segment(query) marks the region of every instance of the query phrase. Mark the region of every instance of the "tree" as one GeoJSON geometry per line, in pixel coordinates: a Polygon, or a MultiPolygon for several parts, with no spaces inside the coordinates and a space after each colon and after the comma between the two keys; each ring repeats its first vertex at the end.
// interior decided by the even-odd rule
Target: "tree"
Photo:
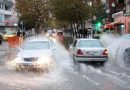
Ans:
{"type": "Polygon", "coordinates": [[[64,21],[69,22],[71,27],[74,28],[74,32],[77,37],[77,32],[79,31],[77,31],[79,27],[80,24],[82,28],[85,28],[85,25],[83,25],[85,18],[86,20],[89,14],[89,10],[88,6],[89,7],[88,3],[84,2],[84,0],[50,0],[52,8],[53,8],[53,14],[55,15],[53,15],[56,19],[60,21],[64,21]]]}
{"type": "Polygon", "coordinates": [[[85,20],[92,19],[92,16],[96,14],[96,15],[100,14],[99,11],[103,9],[98,8],[101,6],[97,4],[95,4],[94,0],[16,0],[16,10],[21,14],[20,19],[25,21],[25,22],[30,24],[31,26],[35,26],[35,27],[38,32],[37,28],[39,28],[41,26],[45,26],[46,24],[50,24],[46,26],[53,27],[71,27],[71,29],[73,33],[73,35],[76,35],[76,37],[80,37],[80,33],[79,35],[78,30],[81,28],[85,29],[85,20]],[[91,4],[93,5],[90,5],[91,4]]]}
{"type": "Polygon", "coordinates": [[[49,10],[48,1],[46,0],[16,0],[16,9],[19,14],[20,12],[20,20],[22,20],[27,23],[31,25],[32,27],[35,26],[36,33],[39,33],[39,29],[41,26],[45,26],[44,25],[49,18],[50,14],[49,16],[49,10]]]}

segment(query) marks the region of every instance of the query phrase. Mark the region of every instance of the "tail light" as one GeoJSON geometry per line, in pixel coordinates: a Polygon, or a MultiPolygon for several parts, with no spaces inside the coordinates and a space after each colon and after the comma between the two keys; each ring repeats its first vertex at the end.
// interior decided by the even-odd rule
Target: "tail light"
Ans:
{"type": "Polygon", "coordinates": [[[107,49],[106,48],[103,53],[103,55],[106,55],[107,57],[108,53],[107,49]]]}
{"type": "Polygon", "coordinates": [[[77,51],[77,55],[83,55],[83,51],[82,53],[81,49],[78,49],[77,51]]]}

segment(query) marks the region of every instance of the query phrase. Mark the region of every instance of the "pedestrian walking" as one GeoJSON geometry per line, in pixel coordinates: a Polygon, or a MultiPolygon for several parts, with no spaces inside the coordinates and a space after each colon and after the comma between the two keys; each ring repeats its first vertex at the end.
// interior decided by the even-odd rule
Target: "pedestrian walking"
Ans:
{"type": "Polygon", "coordinates": [[[21,33],[19,29],[16,33],[16,36],[20,37],[21,35],[21,33]]]}
{"type": "Polygon", "coordinates": [[[22,34],[19,29],[16,33],[17,39],[18,37],[19,45],[20,47],[22,44],[22,34]]]}

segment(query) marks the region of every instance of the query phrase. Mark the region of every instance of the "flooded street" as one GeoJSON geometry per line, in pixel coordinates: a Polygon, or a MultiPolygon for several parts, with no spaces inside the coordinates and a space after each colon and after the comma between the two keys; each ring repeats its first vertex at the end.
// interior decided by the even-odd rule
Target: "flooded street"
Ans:
{"type": "MultiPolygon", "coordinates": [[[[130,90],[130,69],[128,68],[122,67],[115,62],[117,61],[113,59],[112,56],[109,59],[107,63],[103,66],[99,64],[91,63],[80,63],[76,66],[75,67],[72,59],[70,56],[68,51],[60,44],[56,41],[55,40],[56,46],[56,50],[54,50],[56,61],[55,60],[55,65],[53,68],[53,70],[48,73],[38,72],[25,72],[15,71],[15,70],[12,65],[13,64],[12,61],[9,60],[9,52],[7,46],[8,46],[5,42],[0,48],[1,51],[0,56],[0,90],[130,90]]],[[[109,43],[106,39],[106,47],[111,46],[107,44],[109,43]]],[[[15,51],[15,50],[13,50],[12,49],[11,54],[12,56],[15,51]]],[[[113,47],[109,47],[109,49],[114,49],[113,47]]],[[[114,55],[114,53],[111,54],[114,55]]]]}

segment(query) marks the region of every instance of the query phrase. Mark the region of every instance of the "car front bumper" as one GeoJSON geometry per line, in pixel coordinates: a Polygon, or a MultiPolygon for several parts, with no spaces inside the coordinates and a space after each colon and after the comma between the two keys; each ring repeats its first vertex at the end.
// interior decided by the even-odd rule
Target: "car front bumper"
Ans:
{"type": "Polygon", "coordinates": [[[108,61],[108,56],[74,56],[75,61],[87,61],[85,62],[90,61],[98,61],[101,62],[99,61],[104,62],[108,61]]]}
{"type": "Polygon", "coordinates": [[[49,68],[50,65],[48,64],[43,64],[31,63],[16,63],[16,66],[20,68],[43,68],[41,69],[45,68],[43,69],[48,68],[49,68]]]}

